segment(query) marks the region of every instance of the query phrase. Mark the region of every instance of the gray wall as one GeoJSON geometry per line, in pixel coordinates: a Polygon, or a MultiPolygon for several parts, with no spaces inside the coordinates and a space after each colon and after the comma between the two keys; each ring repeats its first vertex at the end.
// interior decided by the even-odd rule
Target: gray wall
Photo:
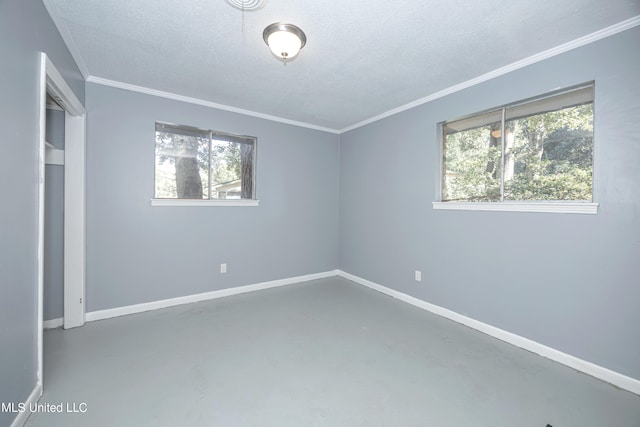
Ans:
{"type": "MultiPolygon", "coordinates": [[[[45,51],[74,91],[80,100],[84,101],[84,86],[82,77],[40,0],[2,0],[0,4],[0,57],[2,61],[0,68],[0,127],[3,131],[1,141],[5,161],[0,169],[0,180],[3,184],[3,201],[0,205],[0,340],[2,348],[0,352],[0,402],[21,402],[27,398],[36,384],[37,260],[37,196],[39,51],[45,51]]],[[[15,414],[0,413],[0,426],[10,425],[15,414]]]]}
{"type": "MultiPolygon", "coordinates": [[[[58,165],[45,165],[45,222],[44,255],[43,312],[44,320],[56,319],[63,316],[64,253],[64,166],[58,165]]],[[[46,140],[57,148],[64,149],[65,121],[65,113],[61,111],[48,109],[46,113],[46,140]]]]}
{"type": "Polygon", "coordinates": [[[87,119],[87,312],[105,309],[337,269],[338,263],[339,136],[200,106],[88,83],[86,87],[87,119]],[[152,207],[150,201],[153,196],[155,127],[156,120],[257,137],[257,194],[261,204],[257,207],[152,207]],[[220,263],[228,263],[228,274],[219,274],[220,263]]]}
{"type": "MultiPolygon", "coordinates": [[[[640,340],[637,335],[640,267],[640,174],[636,171],[640,158],[640,60],[637,53],[640,32],[637,28],[342,135],[334,135],[96,85],[87,84],[88,134],[87,163],[87,309],[92,311],[341,268],[347,271],[640,379],[640,340]],[[435,185],[436,122],[589,80],[596,80],[596,199],[602,204],[598,216],[485,212],[432,211],[435,185]],[[155,120],[258,136],[258,207],[205,208],[151,207],[153,180],[153,136],[155,120]],[[423,271],[422,284],[412,281],[415,268],[423,271]],[[220,262],[228,263],[229,273],[218,274],[220,262]]],[[[45,51],[81,100],[85,99],[85,87],[76,65],[39,0],[1,0],[0,5],[0,91],[2,146],[9,161],[0,170],[5,202],[0,207],[0,402],[21,402],[29,395],[36,382],[36,287],[38,99],[38,51],[45,51]]],[[[0,426],[9,425],[14,415],[0,413],[0,426]]]]}
{"type": "Polygon", "coordinates": [[[343,134],[341,141],[340,269],[544,344],[627,375],[640,379],[640,309],[640,134],[640,28],[636,28],[343,134]],[[564,214],[451,211],[434,211],[430,203],[435,200],[437,157],[436,123],[590,80],[596,80],[595,122],[595,200],[601,204],[597,216],[564,214]],[[422,283],[414,282],[414,270],[422,270],[422,283]]]}

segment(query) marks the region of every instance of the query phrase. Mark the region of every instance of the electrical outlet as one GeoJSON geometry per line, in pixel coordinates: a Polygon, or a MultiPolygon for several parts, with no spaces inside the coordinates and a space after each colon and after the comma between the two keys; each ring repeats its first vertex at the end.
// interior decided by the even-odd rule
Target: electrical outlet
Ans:
{"type": "Polygon", "coordinates": [[[226,263],[222,263],[221,265],[220,263],[220,273],[226,273],[227,271],[227,265],[226,263]]]}
{"type": "Polygon", "coordinates": [[[415,281],[421,282],[421,271],[417,270],[415,272],[415,281]]]}

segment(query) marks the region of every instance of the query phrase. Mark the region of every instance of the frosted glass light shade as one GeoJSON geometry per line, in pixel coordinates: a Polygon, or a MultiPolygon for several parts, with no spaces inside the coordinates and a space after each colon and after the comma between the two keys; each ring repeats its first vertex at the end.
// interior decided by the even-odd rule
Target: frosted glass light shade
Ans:
{"type": "Polygon", "coordinates": [[[301,40],[295,35],[291,33],[283,31],[278,31],[271,34],[268,38],[267,42],[273,54],[283,59],[290,59],[296,56],[300,50],[301,46],[301,40]]]}
{"type": "Polygon", "coordinates": [[[276,23],[269,26],[263,31],[263,38],[273,54],[280,59],[284,61],[290,60],[297,56],[302,47],[306,44],[306,36],[299,28],[293,25],[289,24],[276,23]]]}

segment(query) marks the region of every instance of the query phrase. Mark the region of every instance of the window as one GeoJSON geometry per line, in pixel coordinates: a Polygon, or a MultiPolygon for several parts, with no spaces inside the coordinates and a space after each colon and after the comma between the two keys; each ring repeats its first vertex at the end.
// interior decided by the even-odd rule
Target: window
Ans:
{"type": "Polygon", "coordinates": [[[228,201],[255,201],[255,184],[256,138],[244,136],[232,135],[213,131],[156,122],[155,143],[155,204],[164,204],[160,200],[219,201],[222,205],[228,201]]]}
{"type": "Polygon", "coordinates": [[[441,203],[434,203],[434,208],[465,208],[474,209],[476,204],[480,209],[499,210],[547,210],[565,212],[566,207],[577,206],[579,211],[586,213],[595,213],[592,193],[593,169],[593,117],[594,85],[589,84],[473,115],[465,118],[442,123],[441,203]],[[536,206],[536,202],[544,202],[548,208],[536,206]]]}

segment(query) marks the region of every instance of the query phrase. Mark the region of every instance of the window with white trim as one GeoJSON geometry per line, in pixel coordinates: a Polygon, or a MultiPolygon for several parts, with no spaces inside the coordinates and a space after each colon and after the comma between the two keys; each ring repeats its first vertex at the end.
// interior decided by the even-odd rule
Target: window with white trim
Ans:
{"type": "Polygon", "coordinates": [[[156,123],[155,142],[155,199],[220,200],[256,200],[255,172],[256,168],[256,137],[235,135],[185,126],[162,123],[156,123]]]}
{"type": "Polygon", "coordinates": [[[442,139],[441,190],[440,209],[446,203],[474,203],[483,204],[550,202],[556,204],[582,202],[593,202],[593,122],[594,84],[590,83],[578,87],[556,92],[440,124],[442,139]]]}

